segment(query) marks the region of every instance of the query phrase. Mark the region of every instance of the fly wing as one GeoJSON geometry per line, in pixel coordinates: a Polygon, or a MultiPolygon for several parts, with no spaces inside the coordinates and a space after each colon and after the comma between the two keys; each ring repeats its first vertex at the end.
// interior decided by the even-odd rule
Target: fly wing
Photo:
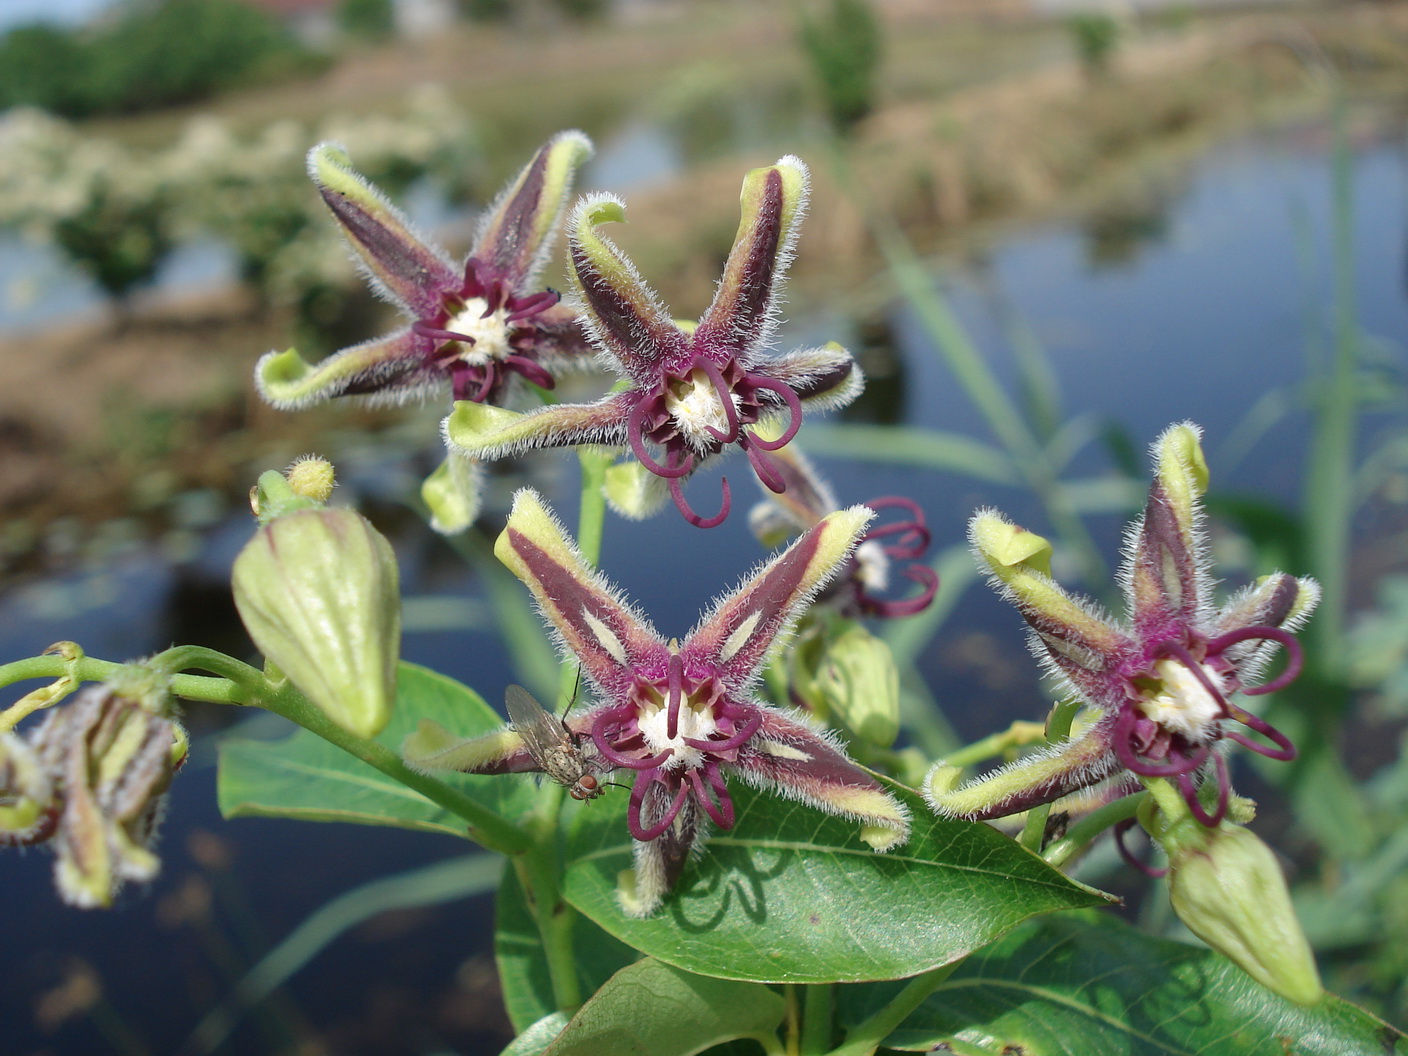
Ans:
{"type": "Polygon", "coordinates": [[[523,687],[509,684],[505,693],[505,701],[511,722],[535,761],[546,769],[560,756],[564,749],[570,751],[572,746],[566,731],[558,720],[552,715],[523,687]]]}

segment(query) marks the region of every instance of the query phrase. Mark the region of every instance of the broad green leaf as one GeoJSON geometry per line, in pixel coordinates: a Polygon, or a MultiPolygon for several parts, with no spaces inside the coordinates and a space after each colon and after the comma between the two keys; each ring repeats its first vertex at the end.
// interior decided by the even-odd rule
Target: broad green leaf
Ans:
{"type": "MultiPolygon", "coordinates": [[[[402,827],[466,837],[466,823],[419,794],[308,731],[300,730],[280,741],[227,740],[221,744],[217,789],[220,808],[225,817],[270,816],[402,827]]],[[[451,679],[416,665],[401,663],[398,675],[398,696],[392,720],[377,740],[395,750],[422,718],[432,719],[454,733],[473,736],[493,731],[505,722],[472,690],[451,679]]],[[[525,776],[477,776],[446,774],[442,779],[500,814],[511,817],[532,807],[532,778],[525,776]]]]}
{"type": "Polygon", "coordinates": [[[560,1012],[553,1012],[524,1029],[501,1054],[501,1056],[540,1056],[562,1031],[568,1022],[567,1014],[560,1012]]]}
{"type": "Polygon", "coordinates": [[[704,854],[691,862],[675,891],[653,917],[638,920],[625,915],[615,898],[618,875],[631,866],[633,843],[625,823],[626,794],[607,796],[581,811],[569,839],[564,893],[569,901],[608,932],[637,949],[683,969],[720,978],[768,982],[813,983],[903,978],[949,962],[981,947],[1033,914],[1099,904],[1107,897],[1075,883],[987,825],[936,818],[916,794],[894,786],[915,819],[911,842],[885,855],[876,854],[859,840],[857,824],[772,794],[756,791],[735,780],[730,787],[738,812],[735,828],[712,837],[704,854]]]}
{"type": "MultiPolygon", "coordinates": [[[[537,927],[532,917],[521,885],[511,863],[506,863],[496,899],[495,926],[495,955],[504,1002],[514,1029],[523,1031],[555,1010],[550,975],[537,927]]],[[[592,993],[621,968],[637,959],[637,952],[606,933],[585,917],[574,912],[573,942],[579,977],[584,993],[592,993]]]]}
{"type": "Polygon", "coordinates": [[[775,1031],[786,1009],[783,997],[762,985],[698,976],[649,958],[621,969],[584,1005],[546,1052],[548,1056],[691,1056],[730,1039],[764,1036],[775,1031]]]}
{"type": "MultiPolygon", "coordinates": [[[[1408,1054],[1406,1036],[1364,1011],[1330,994],[1311,1009],[1295,1005],[1262,987],[1224,957],[1207,949],[1152,937],[1104,914],[1080,913],[1030,923],[962,964],[883,1044],[888,1048],[923,1052],[948,1043],[959,1052],[1070,1054],[1098,1053],[1103,1056],[1387,1056],[1408,1054]]],[[[841,988],[838,1009],[842,1024],[852,1027],[886,1004],[898,989],[894,984],[841,988]]]]}

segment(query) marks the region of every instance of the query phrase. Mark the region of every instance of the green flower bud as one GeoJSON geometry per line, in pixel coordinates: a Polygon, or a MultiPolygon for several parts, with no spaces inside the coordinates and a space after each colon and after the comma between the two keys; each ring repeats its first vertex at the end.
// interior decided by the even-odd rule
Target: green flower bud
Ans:
{"type": "Polygon", "coordinates": [[[899,676],[888,644],[872,634],[862,625],[854,624],[828,642],[813,683],[813,691],[824,697],[828,710],[860,738],[878,747],[886,748],[893,744],[899,729],[899,676]]]}
{"type": "Polygon", "coordinates": [[[265,523],[235,559],[232,582],[235,602],[243,623],[261,652],[311,701],[337,724],[359,736],[374,737],[390,721],[400,643],[400,602],[397,564],[389,543],[361,515],[345,508],[297,509],[265,523]]]}
{"type": "Polygon", "coordinates": [[[1324,993],[1312,953],[1295,915],[1281,869],[1272,851],[1250,830],[1226,823],[1213,830],[1202,829],[1203,840],[1177,838],[1164,842],[1167,849],[1172,843],[1169,878],[1170,901],[1177,915],[1190,930],[1210,946],[1224,954],[1266,987],[1298,1004],[1311,1005],[1324,993]]]}
{"type": "Polygon", "coordinates": [[[297,495],[322,503],[328,500],[335,485],[335,476],[333,466],[325,460],[316,456],[307,456],[294,460],[288,470],[286,476],[290,489],[297,495]]]}

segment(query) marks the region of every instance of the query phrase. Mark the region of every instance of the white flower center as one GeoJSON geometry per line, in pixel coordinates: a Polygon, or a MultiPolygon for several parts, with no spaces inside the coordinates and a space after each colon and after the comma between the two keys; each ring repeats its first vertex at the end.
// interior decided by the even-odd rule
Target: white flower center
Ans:
{"type": "Polygon", "coordinates": [[[466,342],[458,342],[460,350],[458,358],[466,363],[477,364],[484,363],[492,359],[504,359],[511,351],[509,340],[512,327],[506,322],[507,310],[501,308],[485,316],[487,302],[482,298],[473,298],[466,302],[465,307],[444,324],[444,329],[473,338],[473,344],[466,342]]]}
{"type": "MultiPolygon", "coordinates": [[[[1154,664],[1154,673],[1161,684],[1160,692],[1139,702],[1139,707],[1147,717],[1168,730],[1182,734],[1196,743],[1206,741],[1222,716],[1221,705],[1192,670],[1175,659],[1164,659],[1154,664]]],[[[1207,665],[1200,665],[1202,672],[1210,684],[1223,691],[1223,679],[1207,665]]]]}
{"type": "Polygon", "coordinates": [[[856,548],[855,557],[858,567],[856,577],[865,590],[872,593],[884,591],[888,587],[890,566],[890,560],[879,540],[868,540],[863,542],[856,548]]]}
{"type": "Polygon", "coordinates": [[[707,432],[708,428],[727,433],[729,425],[726,411],[713,382],[705,371],[695,367],[684,382],[672,382],[665,398],[666,408],[686,436],[702,443],[712,442],[714,437],[707,432]]]}
{"type": "Polygon", "coordinates": [[[705,740],[719,731],[710,707],[698,711],[685,700],[679,708],[677,734],[673,739],[668,736],[668,707],[664,704],[643,708],[637,724],[652,754],[672,748],[671,758],[661,765],[663,769],[696,769],[704,764],[704,752],[685,744],[685,738],[705,740]]]}

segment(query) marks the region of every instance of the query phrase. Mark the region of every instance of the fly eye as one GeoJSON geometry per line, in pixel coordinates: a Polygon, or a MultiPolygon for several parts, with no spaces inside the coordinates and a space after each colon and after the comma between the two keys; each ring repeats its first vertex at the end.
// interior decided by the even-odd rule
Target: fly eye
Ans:
{"type": "Polygon", "coordinates": [[[594,775],[587,774],[582,776],[577,783],[582,791],[590,792],[597,790],[600,785],[594,775]]]}

